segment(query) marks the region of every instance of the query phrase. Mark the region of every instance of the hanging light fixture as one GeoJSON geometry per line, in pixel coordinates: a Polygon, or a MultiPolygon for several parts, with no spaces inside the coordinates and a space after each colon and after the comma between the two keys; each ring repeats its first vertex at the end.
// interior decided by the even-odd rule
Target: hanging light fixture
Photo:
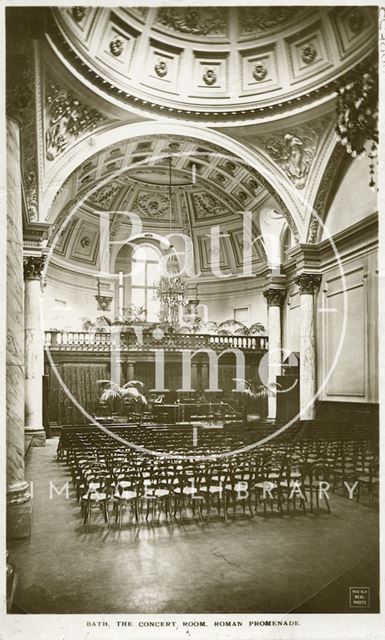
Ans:
{"type": "Polygon", "coordinates": [[[377,154],[377,146],[379,141],[378,126],[378,64],[374,61],[371,63],[366,61],[365,66],[360,65],[353,71],[347,84],[337,88],[337,117],[336,132],[341,144],[346,148],[347,153],[354,157],[367,153],[370,163],[370,178],[369,185],[373,190],[375,186],[375,166],[377,154]]]}
{"type": "MultiPolygon", "coordinates": [[[[176,330],[181,323],[183,311],[186,305],[186,289],[185,280],[179,275],[179,266],[175,251],[174,245],[170,242],[167,252],[166,260],[167,262],[167,275],[162,276],[156,289],[156,295],[160,302],[160,308],[159,319],[161,323],[167,325],[176,330]]],[[[169,159],[169,235],[171,238],[172,232],[172,157],[170,154],[169,159]]],[[[195,177],[193,177],[193,182],[185,183],[178,186],[189,186],[195,183],[195,177]]]]}

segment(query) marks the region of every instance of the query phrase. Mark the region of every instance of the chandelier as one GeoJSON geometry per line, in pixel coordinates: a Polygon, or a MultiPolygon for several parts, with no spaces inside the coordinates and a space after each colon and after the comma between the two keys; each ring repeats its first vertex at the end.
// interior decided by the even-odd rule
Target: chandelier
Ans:
{"type": "Polygon", "coordinates": [[[182,315],[186,304],[185,295],[185,283],[183,278],[178,275],[174,276],[170,275],[160,280],[156,293],[157,296],[160,301],[160,306],[159,319],[161,323],[171,326],[173,328],[177,328],[182,320],[182,315]]]}
{"type": "Polygon", "coordinates": [[[337,88],[337,117],[336,132],[341,144],[346,147],[346,151],[352,157],[361,156],[368,151],[370,179],[369,185],[372,189],[376,188],[374,178],[377,153],[377,146],[379,141],[378,126],[378,66],[374,61],[371,65],[367,62],[365,67],[359,65],[354,71],[348,83],[344,86],[337,88]]]}
{"type": "MultiPolygon", "coordinates": [[[[160,302],[160,308],[159,317],[160,323],[167,325],[173,329],[177,329],[181,323],[183,318],[183,313],[187,305],[187,302],[185,297],[186,289],[185,279],[179,274],[179,266],[174,247],[170,242],[168,249],[168,255],[166,260],[167,270],[167,275],[162,276],[155,290],[155,294],[160,302]]],[[[170,154],[169,159],[169,234],[172,235],[172,157],[170,154]]],[[[178,186],[189,186],[196,183],[194,178],[192,182],[178,184],[178,186]]]]}

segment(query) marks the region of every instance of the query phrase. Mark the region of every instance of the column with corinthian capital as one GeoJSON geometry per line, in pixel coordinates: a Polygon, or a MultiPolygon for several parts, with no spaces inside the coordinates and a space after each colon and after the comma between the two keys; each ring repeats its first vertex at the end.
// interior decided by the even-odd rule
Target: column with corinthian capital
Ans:
{"type": "Polygon", "coordinates": [[[41,299],[42,295],[41,284],[41,277],[45,259],[43,255],[24,256],[24,321],[25,343],[25,430],[26,434],[33,436],[31,446],[45,446],[45,432],[43,426],[43,385],[44,363],[44,341],[42,321],[41,299]]]}
{"type": "MultiPolygon", "coordinates": [[[[268,385],[275,384],[277,377],[281,372],[282,355],[281,309],[286,293],[284,289],[276,288],[272,287],[264,290],[263,294],[267,301],[268,307],[268,336],[269,340],[268,355],[268,385]]],[[[268,398],[268,420],[275,420],[276,416],[277,400],[276,395],[270,391],[268,398]]]]}
{"type": "Polygon", "coordinates": [[[317,389],[316,368],[315,318],[315,295],[320,286],[321,278],[320,274],[308,273],[302,273],[296,279],[296,284],[298,285],[300,293],[300,395],[300,418],[303,420],[310,420],[315,418],[315,401],[314,397],[317,389]]]}
{"type": "Polygon", "coordinates": [[[5,216],[0,217],[1,230],[7,237],[6,265],[6,274],[1,273],[2,278],[5,274],[7,279],[6,286],[6,393],[7,497],[7,538],[20,538],[29,536],[31,527],[31,497],[29,487],[24,474],[24,326],[23,303],[23,239],[22,216],[22,190],[21,185],[19,128],[15,120],[7,118],[7,203],[6,230],[2,228],[5,223],[5,216]]]}

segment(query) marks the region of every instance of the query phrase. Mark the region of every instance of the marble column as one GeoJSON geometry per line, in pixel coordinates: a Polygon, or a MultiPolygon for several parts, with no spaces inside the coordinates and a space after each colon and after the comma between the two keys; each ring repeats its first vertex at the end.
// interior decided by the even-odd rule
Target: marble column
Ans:
{"type": "MultiPolygon", "coordinates": [[[[285,298],[286,293],[284,289],[272,288],[268,288],[263,293],[268,305],[268,336],[269,340],[268,353],[268,378],[267,380],[269,385],[275,385],[277,376],[281,373],[282,354],[281,307],[285,298]]],[[[272,421],[276,419],[277,399],[276,394],[270,392],[268,396],[268,414],[267,419],[272,421]]]]}
{"type": "Polygon", "coordinates": [[[206,363],[202,363],[201,366],[201,377],[202,391],[204,392],[209,386],[209,365],[206,363]]]}
{"type": "Polygon", "coordinates": [[[7,278],[6,289],[6,425],[7,439],[6,443],[7,453],[7,537],[18,538],[30,536],[31,527],[31,497],[28,484],[24,476],[24,321],[23,298],[23,240],[22,217],[22,197],[20,167],[20,154],[19,127],[13,120],[7,119],[7,235],[6,274],[7,278]]]}
{"type": "Polygon", "coordinates": [[[303,420],[310,420],[315,418],[315,402],[314,397],[317,388],[316,367],[315,319],[315,295],[319,288],[321,281],[321,276],[317,274],[303,273],[296,278],[296,284],[298,285],[300,293],[300,395],[300,418],[303,420]]]}
{"type": "Polygon", "coordinates": [[[41,276],[45,260],[44,256],[34,256],[24,257],[24,305],[25,359],[25,434],[33,436],[31,446],[45,446],[45,433],[43,425],[43,385],[44,363],[44,337],[42,323],[42,305],[41,276]]]}
{"type": "Polygon", "coordinates": [[[191,363],[191,389],[194,391],[198,391],[198,367],[197,363],[191,363]]]}
{"type": "Polygon", "coordinates": [[[135,379],[135,363],[131,362],[128,362],[127,367],[127,381],[130,381],[135,379]]]}

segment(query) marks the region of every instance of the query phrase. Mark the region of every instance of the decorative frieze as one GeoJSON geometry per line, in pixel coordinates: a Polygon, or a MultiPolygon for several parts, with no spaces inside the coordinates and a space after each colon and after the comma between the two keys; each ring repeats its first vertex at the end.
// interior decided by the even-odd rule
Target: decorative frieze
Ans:
{"type": "Polygon", "coordinates": [[[293,20],[298,12],[298,8],[291,6],[283,6],[271,7],[255,6],[251,7],[239,7],[239,20],[241,33],[262,32],[266,32],[293,20]]]}
{"type": "Polygon", "coordinates": [[[321,275],[312,273],[301,273],[295,280],[295,282],[299,288],[301,294],[313,294],[317,292],[320,286],[321,282],[321,275]]]}
{"type": "Polygon", "coordinates": [[[197,6],[193,7],[164,7],[159,9],[158,14],[158,22],[168,28],[181,33],[206,36],[207,35],[223,34],[227,31],[228,21],[227,12],[226,8],[220,7],[208,7],[210,6],[200,7],[197,6]]]}
{"type": "Polygon", "coordinates": [[[281,307],[283,303],[286,296],[286,291],[283,289],[269,288],[265,290],[264,289],[263,294],[267,301],[269,307],[273,306],[277,306],[281,307]]]}

